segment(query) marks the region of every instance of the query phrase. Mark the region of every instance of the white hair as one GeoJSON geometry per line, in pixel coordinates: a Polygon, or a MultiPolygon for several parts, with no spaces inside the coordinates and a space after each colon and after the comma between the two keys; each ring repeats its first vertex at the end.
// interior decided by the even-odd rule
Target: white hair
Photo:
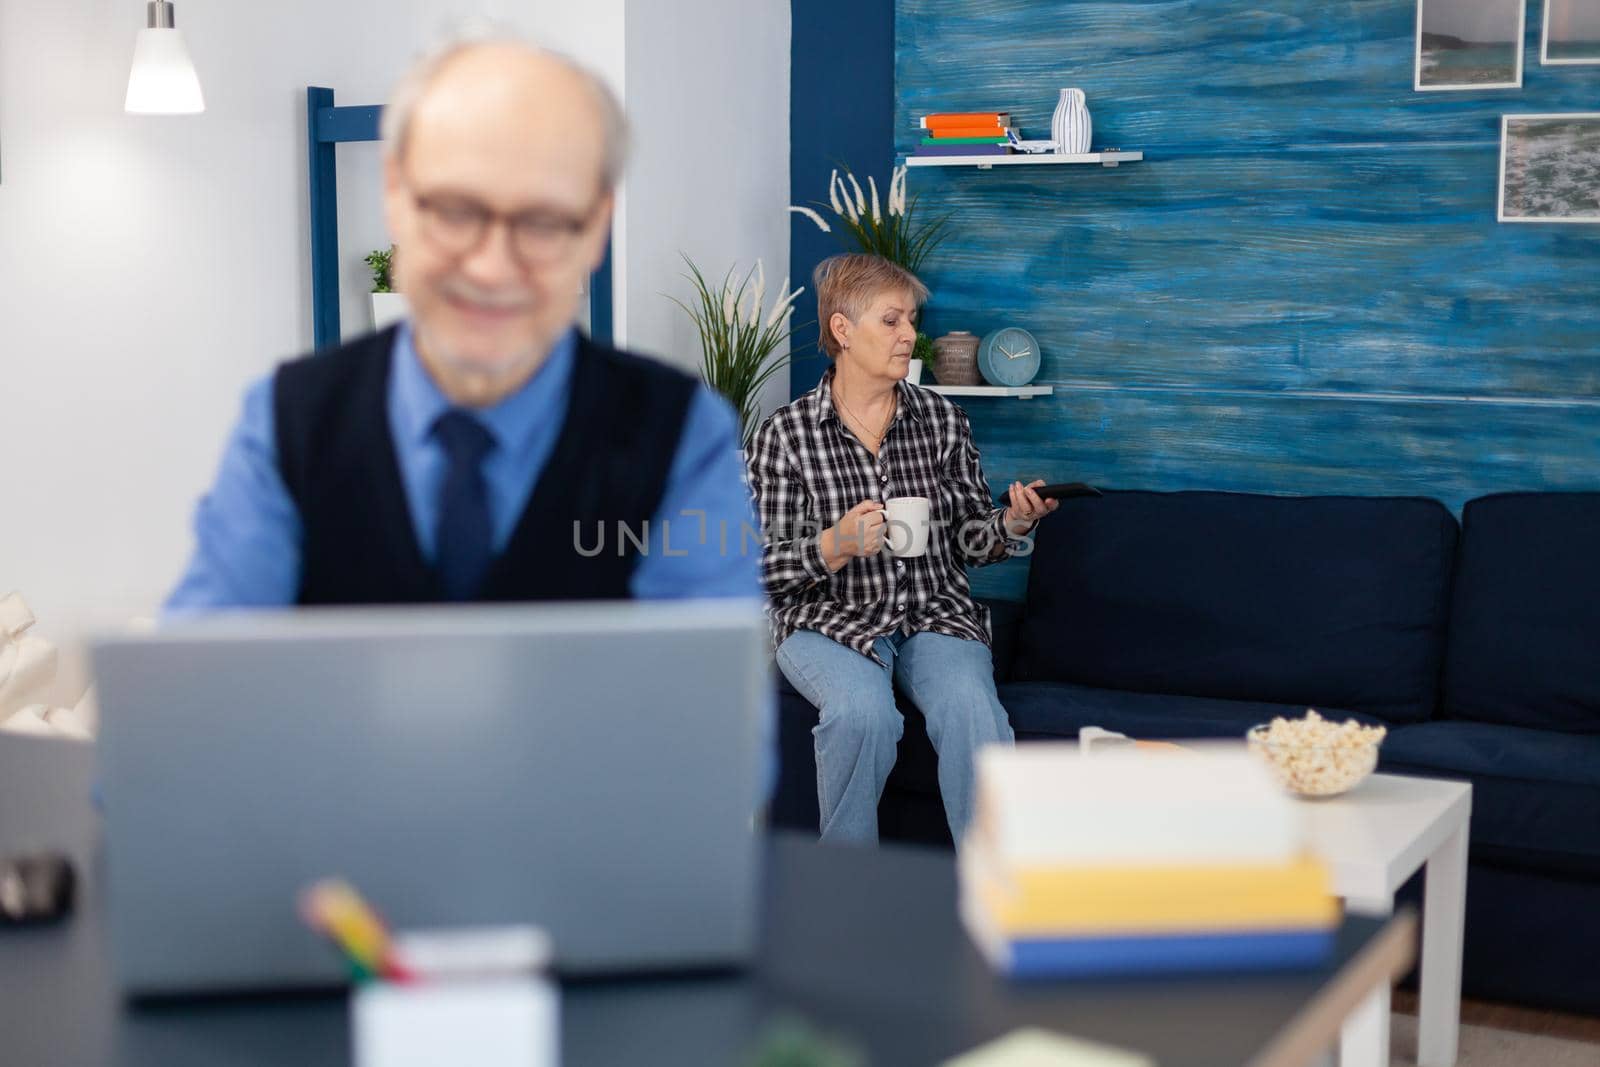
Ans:
{"type": "Polygon", "coordinates": [[[472,22],[426,53],[409,68],[396,85],[381,115],[380,134],[386,153],[397,158],[403,156],[412,118],[417,106],[437,75],[457,57],[485,44],[509,44],[527,49],[530,53],[550,59],[575,75],[590,93],[600,116],[603,139],[602,182],[607,189],[614,188],[621,178],[626,159],[628,134],[625,114],[615,95],[601,78],[572,58],[546,49],[492,22],[472,22]]]}

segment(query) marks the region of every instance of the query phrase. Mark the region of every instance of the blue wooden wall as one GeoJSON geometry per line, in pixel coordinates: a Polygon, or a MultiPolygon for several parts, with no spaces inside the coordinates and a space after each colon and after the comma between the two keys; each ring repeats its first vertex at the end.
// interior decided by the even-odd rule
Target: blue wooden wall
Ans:
{"type": "MultiPolygon", "coordinates": [[[[894,160],[893,106],[894,0],[797,0],[791,6],[790,180],[792,204],[827,203],[829,178],[834,167],[886,179],[894,160]]],[[[798,305],[790,376],[791,398],[809,391],[816,385],[828,362],[817,348],[816,305],[810,277],[819,261],[842,250],[837,233],[823,234],[809,220],[791,215],[791,275],[793,285],[807,287],[798,305]]]]}
{"type": "MultiPolygon", "coordinates": [[[[967,401],[991,480],[1035,476],[1131,488],[1428,495],[1456,508],[1478,494],[1513,489],[1600,489],[1600,226],[1496,223],[1499,116],[1505,112],[1600,110],[1600,68],[1539,66],[1540,3],[1530,0],[1523,90],[1413,93],[1414,0],[897,0],[895,146],[902,155],[915,149],[917,117],[931,111],[1008,110],[1030,136],[1045,137],[1059,87],[1083,87],[1095,121],[1095,146],[1145,150],[1145,162],[1120,166],[913,170],[911,191],[955,218],[951,238],[923,271],[932,291],[929,332],[1023,324],[1039,338],[1052,399],[967,401]]],[[[975,583],[987,593],[1019,593],[1024,569],[1007,565],[975,583]]]]}

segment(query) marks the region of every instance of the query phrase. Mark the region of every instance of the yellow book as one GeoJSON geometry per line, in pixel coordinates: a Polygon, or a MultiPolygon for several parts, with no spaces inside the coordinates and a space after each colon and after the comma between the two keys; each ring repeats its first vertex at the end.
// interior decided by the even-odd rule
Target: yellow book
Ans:
{"type": "Polygon", "coordinates": [[[960,857],[963,890],[984,908],[997,928],[1010,936],[1046,936],[1079,933],[1146,932],[1324,928],[1338,922],[1340,904],[1331,894],[1328,873],[1321,863],[1307,858],[1287,865],[1206,867],[1080,867],[1032,868],[999,873],[979,848],[968,847],[960,857]]]}
{"type": "Polygon", "coordinates": [[[1096,908],[1070,907],[1009,899],[991,885],[971,884],[966,889],[987,912],[994,927],[1010,938],[1044,938],[1073,935],[1112,936],[1118,934],[1138,934],[1280,929],[1325,929],[1336,924],[1341,913],[1337,899],[1326,897],[1264,903],[1255,901],[1195,902],[1177,898],[1161,903],[1119,908],[1110,906],[1096,908]]]}

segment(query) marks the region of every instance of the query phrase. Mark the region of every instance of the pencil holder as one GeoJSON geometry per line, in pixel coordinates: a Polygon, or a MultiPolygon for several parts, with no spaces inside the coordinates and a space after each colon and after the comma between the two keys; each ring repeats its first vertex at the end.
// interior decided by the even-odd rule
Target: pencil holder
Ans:
{"type": "Polygon", "coordinates": [[[396,951],[418,978],[412,983],[375,982],[358,986],[352,998],[353,1063],[358,1067],[555,1067],[560,1062],[559,995],[556,983],[544,973],[549,961],[548,943],[539,931],[517,930],[405,935],[395,938],[396,951]]]}

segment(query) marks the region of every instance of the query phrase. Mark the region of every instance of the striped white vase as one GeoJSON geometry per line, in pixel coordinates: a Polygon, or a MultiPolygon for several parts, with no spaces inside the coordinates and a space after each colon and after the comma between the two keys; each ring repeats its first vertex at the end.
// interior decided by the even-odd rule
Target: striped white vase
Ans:
{"type": "Polygon", "coordinates": [[[1084,154],[1090,151],[1092,120],[1086,105],[1085,95],[1081,89],[1066,88],[1060,90],[1059,100],[1052,119],[1052,140],[1056,142],[1058,153],[1071,154],[1084,154]]]}

